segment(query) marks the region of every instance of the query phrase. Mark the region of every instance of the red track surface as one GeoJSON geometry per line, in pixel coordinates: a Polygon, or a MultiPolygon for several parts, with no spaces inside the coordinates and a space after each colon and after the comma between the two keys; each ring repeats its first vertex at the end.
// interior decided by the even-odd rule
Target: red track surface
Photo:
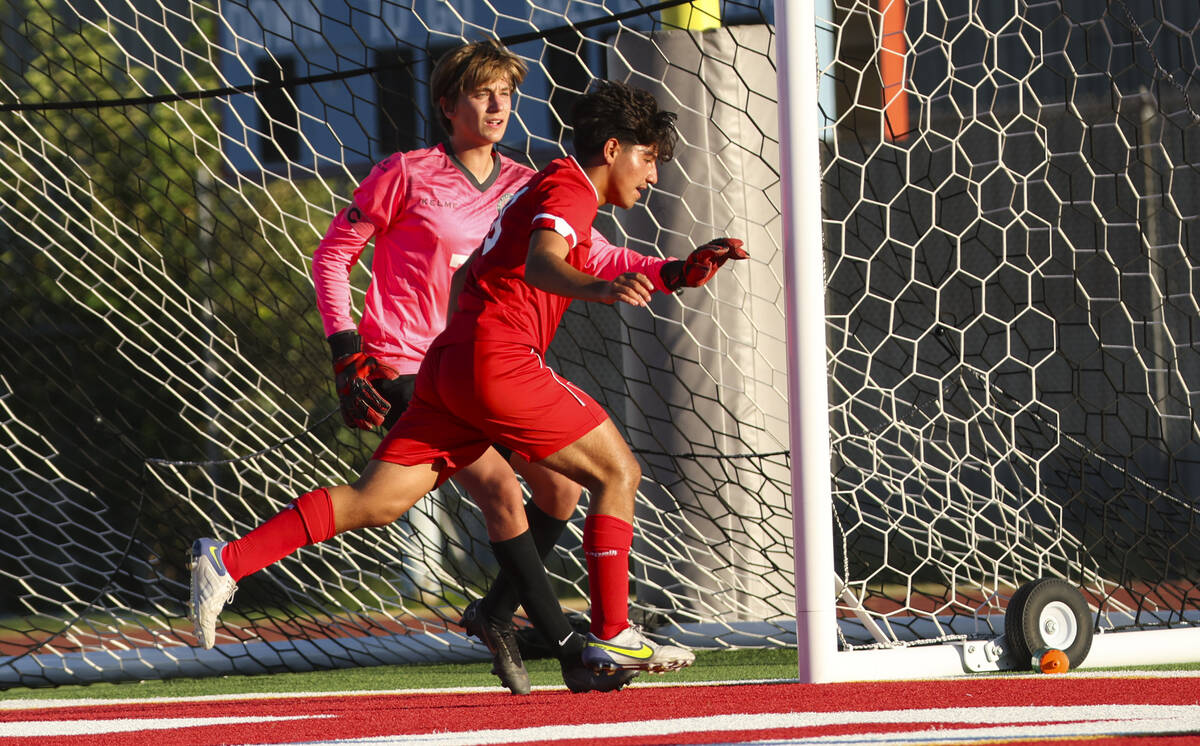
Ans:
{"type": "Polygon", "coordinates": [[[538,692],[524,698],[498,693],[352,695],[129,703],[0,710],[0,745],[151,744],[281,743],[369,739],[369,743],[477,744],[486,743],[629,745],[774,742],[793,743],[964,743],[1101,742],[1106,746],[1124,742],[1200,744],[1200,677],[1108,678],[1068,674],[1063,676],[971,678],[929,681],[807,685],[782,683],[715,686],[635,687],[613,694],[570,695],[566,690],[538,692]]]}

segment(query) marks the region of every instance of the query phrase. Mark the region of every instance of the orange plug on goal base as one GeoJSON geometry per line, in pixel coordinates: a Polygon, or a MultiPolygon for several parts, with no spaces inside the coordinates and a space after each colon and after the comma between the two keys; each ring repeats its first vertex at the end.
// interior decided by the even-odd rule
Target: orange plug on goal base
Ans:
{"type": "Polygon", "coordinates": [[[1063,651],[1056,649],[1049,649],[1042,652],[1038,661],[1038,666],[1042,673],[1051,674],[1055,674],[1066,673],[1070,668],[1068,656],[1063,651]]]}

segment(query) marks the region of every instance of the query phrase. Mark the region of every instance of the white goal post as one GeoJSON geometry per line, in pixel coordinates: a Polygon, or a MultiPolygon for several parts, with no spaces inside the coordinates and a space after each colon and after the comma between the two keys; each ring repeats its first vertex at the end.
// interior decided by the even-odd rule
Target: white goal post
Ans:
{"type": "Polygon", "coordinates": [[[790,440],[793,450],[791,489],[793,507],[799,679],[805,682],[828,681],[839,667],[832,657],[837,650],[832,529],[830,522],[833,507],[829,476],[830,453],[828,378],[824,366],[812,364],[826,358],[824,262],[817,118],[818,79],[812,63],[817,59],[815,7],[811,0],[782,0],[777,3],[776,26],[779,58],[778,93],[781,188],[781,219],[785,259],[790,419],[790,440]]]}
{"type": "MultiPolygon", "coordinates": [[[[797,635],[799,679],[806,682],[918,678],[960,675],[979,670],[1029,670],[1029,660],[1011,660],[1004,654],[1011,645],[993,625],[982,637],[962,635],[950,644],[930,645],[918,638],[905,641],[885,634],[848,583],[842,581],[832,542],[834,503],[830,488],[829,369],[814,362],[827,359],[825,233],[821,228],[824,175],[817,147],[821,139],[816,113],[829,101],[819,93],[821,76],[837,77],[835,60],[819,55],[814,31],[835,24],[831,6],[811,0],[778,0],[776,8],[781,169],[781,217],[786,269],[792,484],[796,569],[797,635]],[[836,598],[856,617],[875,644],[863,649],[837,649],[836,598]]],[[[1200,662],[1200,631],[1195,610],[1180,610],[1175,616],[1176,628],[1116,632],[1094,636],[1082,665],[1089,668],[1200,662]]],[[[904,20],[888,29],[888,14],[908,4],[881,0],[878,6],[858,9],[873,18],[880,77],[885,78],[888,53],[906,49],[907,41],[885,36],[905,33],[904,20]]],[[[1182,118],[1194,129],[1200,118],[1188,99],[1188,91],[1160,66],[1151,77],[1162,75],[1179,88],[1187,105],[1182,118]]],[[[882,79],[878,123],[885,141],[888,137],[889,80],[882,79]]],[[[890,83],[907,89],[913,61],[899,62],[904,78],[890,83]]],[[[1093,606],[1096,633],[1108,632],[1104,611],[1093,606]]],[[[1133,39],[1147,41],[1123,2],[1133,39]]],[[[1196,43],[1193,39],[1188,85],[1196,81],[1196,43]]],[[[923,118],[908,132],[891,134],[916,135],[930,122],[923,118]]],[[[1200,508],[1193,494],[1187,507],[1193,521],[1200,508]]],[[[1156,114],[1148,99],[1142,111],[1151,122],[1156,114]]],[[[1194,172],[1200,164],[1194,160],[1180,165],[1194,172]]],[[[1106,581],[1096,578],[1093,583],[1103,590],[1106,581]]],[[[1160,64],[1151,48],[1149,55],[1155,66],[1160,64]]]]}

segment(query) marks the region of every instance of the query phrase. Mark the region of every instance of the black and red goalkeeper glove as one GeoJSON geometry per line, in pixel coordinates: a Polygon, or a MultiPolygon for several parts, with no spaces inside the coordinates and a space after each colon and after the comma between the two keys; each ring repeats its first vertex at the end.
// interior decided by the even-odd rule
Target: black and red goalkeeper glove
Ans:
{"type": "Polygon", "coordinates": [[[728,259],[747,259],[750,255],[744,250],[742,241],[735,238],[717,238],[695,249],[686,259],[671,261],[661,267],[661,276],[666,288],[673,292],[683,287],[699,287],[708,282],[728,259]]]}
{"type": "Polygon", "coordinates": [[[332,334],[328,339],[332,353],[334,374],[343,418],[347,426],[363,429],[372,429],[382,424],[390,406],[374,386],[374,381],[394,379],[399,375],[396,370],[363,353],[361,337],[353,329],[332,334]]]}

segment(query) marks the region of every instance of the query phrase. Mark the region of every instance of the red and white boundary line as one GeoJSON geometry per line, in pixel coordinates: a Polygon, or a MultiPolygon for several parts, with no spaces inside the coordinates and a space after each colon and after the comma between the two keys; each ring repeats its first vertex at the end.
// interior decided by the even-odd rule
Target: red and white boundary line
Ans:
{"type": "Polygon", "coordinates": [[[1200,734],[1200,676],[1113,677],[1068,675],[1062,676],[970,678],[951,680],[812,685],[782,683],[717,686],[637,686],[615,694],[572,695],[560,689],[519,697],[494,692],[282,695],[113,702],[85,705],[78,702],[5,702],[0,710],[0,744],[143,744],[280,743],[336,745],[472,746],[478,744],[531,744],[583,742],[608,746],[657,743],[820,744],[972,743],[1002,740],[1095,739],[1200,734]]]}

